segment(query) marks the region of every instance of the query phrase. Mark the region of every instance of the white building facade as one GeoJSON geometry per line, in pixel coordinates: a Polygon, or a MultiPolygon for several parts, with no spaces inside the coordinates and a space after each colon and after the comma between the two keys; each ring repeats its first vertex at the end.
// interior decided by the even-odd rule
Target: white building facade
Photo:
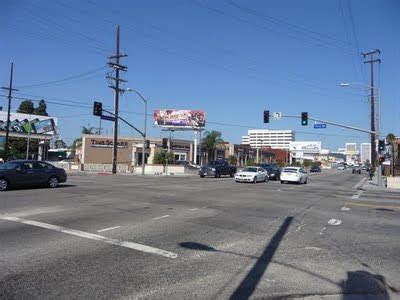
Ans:
{"type": "Polygon", "coordinates": [[[305,160],[310,160],[314,161],[318,159],[320,155],[321,147],[321,141],[292,141],[294,142],[290,142],[290,147],[291,161],[292,163],[293,159],[299,162],[303,162],[305,160]]]}
{"type": "Polygon", "coordinates": [[[289,150],[291,141],[292,143],[295,139],[295,134],[293,130],[278,130],[256,129],[253,130],[248,130],[248,135],[242,137],[242,144],[249,144],[252,148],[270,147],[273,149],[284,149],[289,150]]]}

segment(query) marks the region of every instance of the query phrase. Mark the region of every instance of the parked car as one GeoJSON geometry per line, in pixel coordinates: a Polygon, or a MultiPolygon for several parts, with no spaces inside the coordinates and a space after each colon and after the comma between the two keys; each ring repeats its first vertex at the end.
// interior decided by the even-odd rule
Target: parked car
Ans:
{"type": "Polygon", "coordinates": [[[243,169],[235,175],[235,181],[238,182],[250,182],[255,183],[260,182],[264,182],[268,180],[268,173],[264,168],[255,166],[250,166],[252,167],[247,167],[243,169]]]}
{"type": "Polygon", "coordinates": [[[263,168],[264,169],[268,172],[269,179],[272,180],[279,180],[280,176],[281,169],[275,164],[270,164],[264,163],[266,164],[258,164],[258,166],[263,168]]]}
{"type": "Polygon", "coordinates": [[[313,166],[310,168],[310,172],[312,173],[317,172],[321,172],[321,168],[318,166],[313,166]]]}
{"type": "Polygon", "coordinates": [[[358,167],[353,167],[352,169],[352,173],[355,174],[361,174],[362,170],[362,167],[360,166],[356,166],[358,167]]]}
{"type": "Polygon", "coordinates": [[[227,161],[223,160],[215,160],[217,161],[212,161],[207,164],[207,165],[200,168],[199,173],[200,177],[204,178],[206,176],[211,176],[216,177],[214,178],[220,177],[223,175],[228,175],[231,177],[233,177],[237,170],[238,169],[234,166],[230,166],[227,161]]]}
{"type": "Polygon", "coordinates": [[[289,182],[300,183],[298,184],[303,183],[307,184],[308,179],[308,175],[306,171],[302,168],[296,167],[287,167],[282,170],[281,173],[280,177],[281,183],[289,182]]]}
{"type": "Polygon", "coordinates": [[[339,165],[337,169],[340,170],[345,170],[345,166],[343,165],[339,165]]]}
{"type": "Polygon", "coordinates": [[[66,182],[67,178],[65,170],[61,168],[58,168],[48,163],[40,161],[20,160],[10,161],[1,165],[0,166],[0,191],[4,191],[11,187],[24,187],[46,185],[51,188],[57,187],[59,183],[66,182]]]}

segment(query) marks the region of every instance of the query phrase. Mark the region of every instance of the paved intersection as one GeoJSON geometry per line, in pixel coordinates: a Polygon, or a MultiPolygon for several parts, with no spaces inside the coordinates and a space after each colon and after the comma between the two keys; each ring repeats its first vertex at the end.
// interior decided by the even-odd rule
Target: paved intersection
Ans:
{"type": "Polygon", "coordinates": [[[295,185],[272,182],[253,184],[237,184],[230,178],[167,177],[95,176],[71,176],[67,185],[56,190],[38,189],[9,191],[0,195],[0,298],[125,298],[182,299],[195,298],[220,299],[305,297],[326,295],[341,298],[357,295],[378,295],[383,299],[393,298],[400,289],[400,263],[398,256],[400,245],[400,194],[360,191],[353,188],[363,177],[347,171],[324,170],[321,174],[312,175],[307,185],[295,185]]]}

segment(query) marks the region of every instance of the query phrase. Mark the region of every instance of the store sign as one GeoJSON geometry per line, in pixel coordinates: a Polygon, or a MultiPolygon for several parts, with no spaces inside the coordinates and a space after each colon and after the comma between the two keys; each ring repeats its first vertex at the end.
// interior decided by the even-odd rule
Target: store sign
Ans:
{"type": "MultiPolygon", "coordinates": [[[[113,140],[111,139],[101,139],[103,140],[97,139],[91,139],[91,143],[90,145],[91,147],[100,148],[112,148],[113,146],[113,140]]],[[[117,146],[117,148],[128,148],[129,146],[128,142],[126,141],[118,141],[117,146]]]]}
{"type": "Polygon", "coordinates": [[[193,128],[204,127],[205,125],[205,112],[201,110],[187,110],[165,109],[161,109],[159,110],[155,110],[153,115],[154,125],[164,127],[180,127],[185,128],[189,127],[193,128]]]}
{"type": "MultiPolygon", "coordinates": [[[[46,116],[41,116],[32,114],[10,113],[10,119],[9,130],[11,134],[15,133],[22,134],[28,134],[51,135],[55,135],[57,127],[57,118],[50,117],[46,116]]],[[[1,131],[5,132],[7,129],[7,112],[0,112],[0,133],[1,131]]]]}
{"type": "Polygon", "coordinates": [[[301,141],[297,142],[290,142],[290,151],[295,152],[317,153],[321,150],[321,142],[319,141],[301,141]]]}

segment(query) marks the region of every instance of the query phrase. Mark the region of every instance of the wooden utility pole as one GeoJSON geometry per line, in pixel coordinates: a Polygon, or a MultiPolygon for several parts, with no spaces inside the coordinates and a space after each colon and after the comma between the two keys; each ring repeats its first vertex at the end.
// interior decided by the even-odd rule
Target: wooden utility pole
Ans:
{"type": "Polygon", "coordinates": [[[127,82],[119,78],[120,74],[120,71],[127,71],[127,67],[120,65],[120,57],[125,57],[128,55],[120,55],[120,29],[119,24],[116,29],[116,52],[115,56],[108,57],[108,59],[113,60],[115,59],[115,62],[111,61],[107,64],[112,68],[115,69],[115,77],[107,76],[108,79],[113,80],[116,84],[108,86],[114,90],[114,113],[115,121],[114,119],[113,140],[112,163],[112,173],[116,175],[117,169],[117,163],[118,125],[119,103],[119,96],[120,92],[125,91],[120,89],[120,82],[127,82]]]}
{"type": "Polygon", "coordinates": [[[6,133],[4,149],[4,159],[5,163],[8,160],[9,144],[10,118],[11,105],[12,97],[12,91],[18,91],[17,89],[13,89],[13,62],[11,63],[10,76],[9,87],[2,87],[2,89],[7,90],[8,90],[8,105],[7,116],[6,129],[6,133]]]}
{"type": "MultiPolygon", "coordinates": [[[[375,132],[375,99],[374,76],[374,63],[381,63],[381,59],[374,59],[374,54],[376,54],[380,55],[380,51],[381,50],[377,49],[376,50],[366,53],[362,53],[362,54],[365,59],[368,55],[371,58],[367,61],[364,61],[364,63],[369,63],[371,68],[370,91],[371,91],[370,102],[371,111],[370,114],[371,127],[371,131],[375,132]]],[[[377,155],[376,138],[376,134],[372,133],[371,136],[371,166],[372,172],[375,172],[377,155]]]]}

